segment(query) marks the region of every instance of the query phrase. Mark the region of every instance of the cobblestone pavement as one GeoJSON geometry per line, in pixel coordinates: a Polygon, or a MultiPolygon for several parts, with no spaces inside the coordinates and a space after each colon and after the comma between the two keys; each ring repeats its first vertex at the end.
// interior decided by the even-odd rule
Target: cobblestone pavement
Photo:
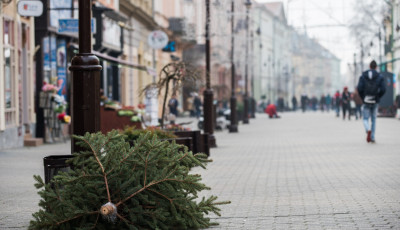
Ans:
{"type": "MultiPolygon", "coordinates": [[[[361,120],[344,121],[331,114],[315,113],[284,113],[281,119],[269,119],[264,115],[257,114],[257,119],[251,119],[249,125],[239,125],[239,133],[228,133],[227,130],[215,132],[218,148],[211,149],[211,158],[215,161],[209,164],[207,170],[197,169],[192,173],[202,173],[204,182],[213,189],[200,195],[217,195],[220,200],[231,200],[231,204],[222,206],[221,217],[211,216],[213,221],[221,223],[211,229],[400,229],[400,120],[390,118],[379,118],[377,122],[376,144],[367,144],[361,120]]],[[[42,158],[47,155],[70,154],[70,143],[40,146],[36,148],[25,148],[0,151],[0,229],[26,229],[32,213],[38,210],[39,197],[36,192],[32,175],[37,174],[44,176],[42,158]]],[[[190,126],[195,127],[195,121],[190,126]]]]}
{"type": "Polygon", "coordinates": [[[212,149],[211,158],[215,161],[205,170],[196,170],[203,175],[204,182],[213,189],[201,195],[215,194],[221,200],[231,200],[231,204],[222,207],[222,217],[212,217],[219,225],[214,229],[400,229],[400,120],[390,118],[381,118],[377,120],[376,144],[368,144],[361,120],[354,120],[349,121],[334,117],[333,113],[327,114],[315,113],[285,113],[281,119],[271,119],[259,114],[257,119],[251,119],[249,125],[240,125],[238,134],[216,133],[218,148],[212,149]]]}
{"type": "Polygon", "coordinates": [[[0,230],[7,229],[26,229],[32,216],[32,213],[38,211],[39,196],[34,185],[33,175],[44,175],[43,157],[51,155],[61,155],[70,154],[71,152],[70,142],[59,144],[48,144],[38,147],[12,149],[10,150],[1,150],[0,153],[0,230]]]}

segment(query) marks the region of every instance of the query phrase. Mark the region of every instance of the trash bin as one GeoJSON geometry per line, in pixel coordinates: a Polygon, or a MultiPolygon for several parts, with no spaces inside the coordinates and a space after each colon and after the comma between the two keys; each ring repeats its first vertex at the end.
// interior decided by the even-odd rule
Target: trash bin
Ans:
{"type": "Polygon", "coordinates": [[[50,155],[52,156],[47,156],[43,158],[44,168],[45,183],[48,184],[54,176],[58,174],[61,170],[61,172],[65,172],[71,169],[72,168],[70,164],[66,163],[66,161],[74,157],[72,156],[74,155],[50,155]]]}

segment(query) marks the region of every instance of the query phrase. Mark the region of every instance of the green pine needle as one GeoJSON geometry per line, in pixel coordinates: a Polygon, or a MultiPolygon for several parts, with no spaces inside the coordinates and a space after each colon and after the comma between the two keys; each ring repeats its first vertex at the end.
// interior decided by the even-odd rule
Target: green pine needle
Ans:
{"type": "Polygon", "coordinates": [[[74,158],[67,161],[73,165],[73,170],[61,173],[54,177],[49,185],[45,185],[40,176],[34,176],[36,189],[40,189],[38,193],[41,197],[39,204],[41,208],[38,212],[34,213],[29,229],[193,229],[204,228],[214,225],[206,215],[212,212],[220,216],[221,209],[217,206],[230,203],[226,201],[217,201],[217,196],[211,196],[198,201],[197,194],[202,191],[211,189],[201,182],[201,176],[197,174],[190,174],[190,169],[197,166],[205,168],[210,161],[205,154],[193,154],[174,142],[162,141],[157,136],[150,133],[140,134],[131,147],[126,140],[126,135],[121,135],[116,131],[112,131],[105,135],[99,133],[91,134],[87,133],[83,136],[74,136],[78,145],[84,148],[80,153],[73,153],[74,158]],[[101,218],[100,207],[108,202],[113,203],[117,209],[117,216],[114,222],[109,222],[107,218],[101,218]]]}

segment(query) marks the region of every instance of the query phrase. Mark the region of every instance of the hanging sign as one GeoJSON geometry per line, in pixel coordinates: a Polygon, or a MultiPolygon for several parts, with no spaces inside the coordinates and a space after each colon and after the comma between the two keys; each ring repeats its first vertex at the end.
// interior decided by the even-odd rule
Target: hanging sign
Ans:
{"type": "Polygon", "coordinates": [[[18,14],[22,16],[29,16],[38,17],[42,15],[43,11],[43,4],[41,1],[33,0],[20,0],[17,6],[18,14]]]}
{"type": "Polygon", "coordinates": [[[151,32],[148,37],[148,43],[151,48],[156,49],[161,49],[165,47],[168,43],[168,36],[165,32],[158,30],[151,32]]]}

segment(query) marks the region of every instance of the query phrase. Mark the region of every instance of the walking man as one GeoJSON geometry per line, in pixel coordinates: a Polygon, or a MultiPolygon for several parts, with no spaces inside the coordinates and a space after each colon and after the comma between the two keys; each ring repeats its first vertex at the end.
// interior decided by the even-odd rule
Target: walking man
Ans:
{"type": "Polygon", "coordinates": [[[346,113],[348,110],[348,118],[350,121],[351,113],[351,108],[350,104],[351,96],[350,92],[348,91],[348,87],[344,87],[342,94],[342,100],[341,98],[342,105],[343,119],[344,121],[346,117],[346,113]]]}
{"type": "Polygon", "coordinates": [[[168,103],[170,113],[174,115],[175,115],[176,118],[178,115],[178,108],[177,110],[179,103],[175,94],[174,93],[168,103]]]}
{"type": "Polygon", "coordinates": [[[383,77],[376,71],[377,63],[373,60],[370,64],[370,70],[363,72],[359,80],[357,88],[358,92],[362,99],[364,104],[363,107],[363,121],[364,125],[367,135],[367,142],[375,143],[375,133],[376,119],[379,101],[381,97],[385,94],[386,88],[385,82],[383,77]],[[369,119],[371,119],[371,126],[369,123],[369,119]]]}

